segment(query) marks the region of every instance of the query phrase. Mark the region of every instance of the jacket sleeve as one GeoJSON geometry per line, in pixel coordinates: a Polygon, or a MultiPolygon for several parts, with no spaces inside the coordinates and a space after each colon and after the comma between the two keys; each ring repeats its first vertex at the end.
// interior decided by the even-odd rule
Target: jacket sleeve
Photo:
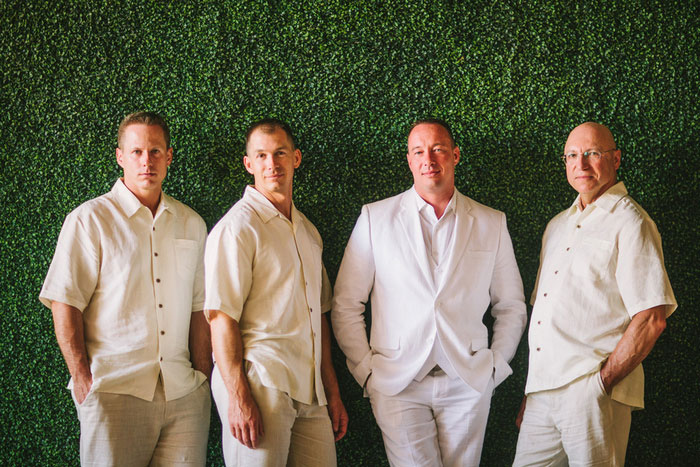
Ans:
{"type": "Polygon", "coordinates": [[[372,249],[370,218],[368,206],[364,206],[348,242],[335,284],[332,310],[331,314],[333,329],[337,342],[347,358],[347,363],[350,371],[358,383],[363,387],[371,372],[371,359],[372,355],[367,336],[364,314],[366,305],[373,287],[375,274],[375,267],[372,249]]]}
{"type": "Polygon", "coordinates": [[[523,285],[517,264],[511,240],[507,228],[505,215],[501,214],[499,242],[494,270],[490,288],[491,304],[491,313],[494,318],[493,335],[491,349],[494,355],[494,378],[496,386],[506,379],[512,372],[509,363],[516,351],[527,322],[527,314],[524,299],[523,285]]]}

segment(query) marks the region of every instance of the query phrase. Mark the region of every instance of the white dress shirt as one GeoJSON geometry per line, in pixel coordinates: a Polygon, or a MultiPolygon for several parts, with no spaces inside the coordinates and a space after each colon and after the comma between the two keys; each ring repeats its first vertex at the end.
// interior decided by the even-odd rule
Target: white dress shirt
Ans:
{"type": "MultiPolygon", "coordinates": [[[[416,207],[419,213],[422,233],[434,285],[436,290],[442,285],[444,278],[446,258],[446,253],[451,250],[452,239],[455,228],[455,206],[456,189],[445,209],[442,216],[438,219],[432,206],[422,199],[413,186],[412,191],[415,195],[416,207]]],[[[458,374],[445,354],[438,334],[436,333],[434,344],[424,364],[414,379],[420,381],[437,365],[452,378],[458,378],[458,374]]]]}
{"type": "MultiPolygon", "coordinates": [[[[540,266],[536,285],[531,300],[534,306],[529,333],[530,358],[526,393],[558,388],[581,376],[598,371],[619,341],[636,313],[660,305],[667,305],[667,317],[676,309],[676,301],[664,267],[661,239],[655,224],[644,210],[628,195],[623,183],[619,182],[581,211],[578,197],[572,206],[551,220],[543,236],[540,266]]],[[[643,371],[641,365],[613,388],[612,399],[634,407],[643,407],[643,371]]]]}
{"type": "Polygon", "coordinates": [[[242,199],[234,205],[212,230],[207,241],[205,257],[206,310],[220,310],[239,322],[245,360],[254,362],[263,385],[288,393],[292,399],[308,404],[326,405],[320,370],[322,354],[321,314],[329,310],[331,305],[331,288],[322,261],[322,242],[318,231],[292,204],[291,221],[281,214],[268,199],[249,185],[242,199]]]}
{"type": "Polygon", "coordinates": [[[92,391],[126,394],[152,401],[160,372],[167,400],[177,399],[195,390],[207,378],[191,366],[188,341],[191,313],[203,310],[203,249],[206,236],[206,225],[199,215],[188,207],[163,193],[155,217],[128,189],[120,178],[109,193],[84,203],[67,216],[60,234],[55,253],[39,298],[49,308],[53,300],[72,306],[83,312],[86,348],[93,379],[92,391]]]}

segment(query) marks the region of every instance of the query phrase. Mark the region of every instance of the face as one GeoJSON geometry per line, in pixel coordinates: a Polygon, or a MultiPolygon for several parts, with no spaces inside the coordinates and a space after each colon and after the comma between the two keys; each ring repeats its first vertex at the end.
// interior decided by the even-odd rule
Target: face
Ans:
{"type": "Polygon", "coordinates": [[[459,148],[454,145],[446,129],[438,124],[427,123],[416,126],[408,136],[408,150],[407,157],[410,169],[413,175],[415,187],[419,194],[433,194],[442,193],[451,195],[454,189],[454,175],[455,167],[459,160],[460,156],[459,148]]]}
{"type": "Polygon", "coordinates": [[[280,194],[291,198],[294,169],[299,167],[301,160],[301,153],[298,149],[294,149],[292,144],[284,130],[277,128],[271,133],[267,133],[260,129],[255,130],[250,136],[248,141],[244,163],[246,170],[254,176],[256,189],[264,194],[280,194]]]}
{"type": "Polygon", "coordinates": [[[581,155],[585,151],[596,150],[602,152],[616,147],[612,134],[606,127],[597,124],[587,123],[579,126],[570,133],[565,146],[565,153],[576,153],[580,155],[566,165],[567,179],[570,184],[580,195],[584,207],[594,201],[608,189],[616,183],[616,172],[620,165],[620,150],[604,152],[598,161],[588,158],[584,159],[581,155]]]}
{"type": "Polygon", "coordinates": [[[163,181],[167,173],[167,169],[172,161],[172,148],[167,148],[164,133],[161,127],[156,125],[133,124],[126,127],[116,153],[117,162],[124,172],[124,183],[135,195],[146,195],[155,191],[160,192],[163,181]]]}

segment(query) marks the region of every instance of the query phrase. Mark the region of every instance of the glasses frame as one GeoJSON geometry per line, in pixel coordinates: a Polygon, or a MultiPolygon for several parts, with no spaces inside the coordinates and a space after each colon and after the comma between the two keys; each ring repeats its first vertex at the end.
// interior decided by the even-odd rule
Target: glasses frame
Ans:
{"type": "Polygon", "coordinates": [[[559,156],[559,157],[565,165],[569,165],[569,161],[573,161],[578,159],[579,155],[587,160],[591,160],[591,157],[593,157],[593,160],[598,161],[602,158],[605,153],[618,150],[618,147],[602,151],[597,150],[593,150],[585,151],[582,154],[576,153],[576,157],[572,159],[566,156],[568,154],[563,154],[559,156]],[[598,154],[598,156],[593,156],[593,154],[598,154]]]}

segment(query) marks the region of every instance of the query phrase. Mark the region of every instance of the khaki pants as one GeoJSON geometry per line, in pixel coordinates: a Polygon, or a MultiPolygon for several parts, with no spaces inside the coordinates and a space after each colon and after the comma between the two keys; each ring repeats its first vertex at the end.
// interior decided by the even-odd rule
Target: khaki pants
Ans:
{"type": "Polygon", "coordinates": [[[166,401],[162,384],[159,378],[153,401],[148,401],[128,395],[96,392],[90,392],[82,404],[75,403],[81,428],[80,445],[81,466],[141,467],[146,466],[205,466],[211,406],[211,400],[208,383],[204,383],[193,392],[176,400],[166,401]]]}
{"type": "Polygon", "coordinates": [[[631,407],[612,400],[604,391],[599,373],[594,373],[580,378],[561,388],[529,394],[518,440],[514,466],[623,466],[626,452],[631,420],[631,407]]]}
{"type": "Polygon", "coordinates": [[[387,396],[374,389],[371,376],[367,386],[375,419],[381,430],[388,459],[391,466],[433,466],[466,467],[479,465],[494,384],[492,379],[483,394],[476,391],[459,378],[452,379],[440,369],[430,373],[420,381],[412,381],[403,391],[393,396],[387,396]]]}
{"type": "Polygon", "coordinates": [[[212,376],[212,392],[222,424],[222,441],[226,467],[238,466],[245,467],[263,466],[268,467],[300,466],[307,467],[336,467],[336,456],[334,436],[330,419],[326,406],[309,405],[293,400],[284,392],[263,386],[255,370],[255,365],[248,362],[247,376],[253,397],[261,413],[264,432],[264,436],[256,449],[247,448],[232,436],[228,420],[228,393],[216,364],[212,376]]]}

